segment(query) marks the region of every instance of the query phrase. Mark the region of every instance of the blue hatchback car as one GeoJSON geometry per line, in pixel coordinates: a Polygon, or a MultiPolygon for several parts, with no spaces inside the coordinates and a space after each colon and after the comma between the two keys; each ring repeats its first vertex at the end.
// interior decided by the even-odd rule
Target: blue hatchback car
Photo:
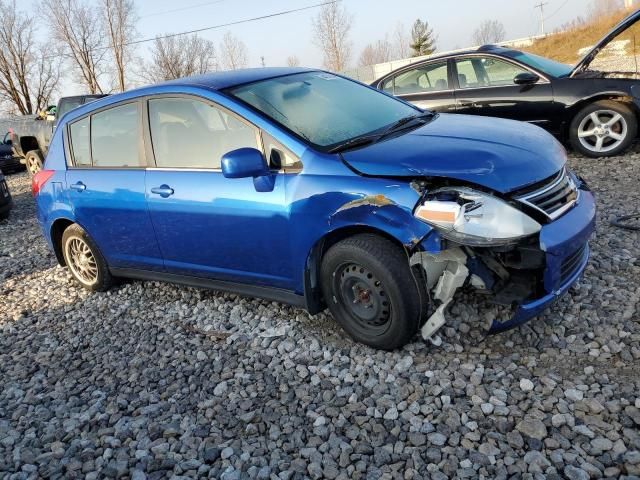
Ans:
{"type": "Polygon", "coordinates": [[[566,168],[566,155],[561,145],[540,128],[514,121],[431,113],[341,76],[317,70],[262,68],[192,77],[110,96],[74,110],[59,121],[43,170],[32,180],[38,218],[51,249],[83,287],[96,291],[108,290],[115,277],[161,280],[228,291],[290,303],[316,313],[328,307],[339,324],[356,340],[380,349],[395,349],[409,342],[420,329],[424,338],[433,338],[446,321],[445,310],[460,287],[473,288],[514,309],[512,318],[492,321],[493,331],[508,329],[535,316],[566,291],[581,276],[589,257],[588,241],[594,229],[595,199],[583,181],[566,168]]]}

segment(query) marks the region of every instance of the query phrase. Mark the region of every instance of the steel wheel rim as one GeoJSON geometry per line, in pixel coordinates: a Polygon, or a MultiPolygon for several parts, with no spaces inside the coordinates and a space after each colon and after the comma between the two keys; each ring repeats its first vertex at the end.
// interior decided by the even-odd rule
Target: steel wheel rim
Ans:
{"type": "Polygon", "coordinates": [[[391,321],[391,313],[392,309],[390,300],[381,281],[368,269],[355,263],[349,263],[339,266],[334,276],[334,290],[340,298],[343,307],[349,317],[354,328],[365,335],[381,335],[389,328],[391,321]]]}
{"type": "Polygon", "coordinates": [[[75,277],[82,283],[86,285],[92,285],[96,283],[98,279],[98,267],[93,253],[87,243],[82,239],[78,237],[70,237],[65,246],[68,261],[68,265],[75,277]]]}
{"type": "Polygon", "coordinates": [[[30,173],[34,175],[35,174],[39,172],[42,168],[42,163],[40,159],[34,156],[30,156],[29,158],[28,156],[28,165],[30,173]]]}
{"type": "Polygon", "coordinates": [[[596,111],[582,119],[578,128],[578,138],[582,146],[590,151],[597,153],[606,153],[618,148],[625,141],[628,131],[628,126],[626,120],[620,113],[610,110],[605,110],[596,111]]]}

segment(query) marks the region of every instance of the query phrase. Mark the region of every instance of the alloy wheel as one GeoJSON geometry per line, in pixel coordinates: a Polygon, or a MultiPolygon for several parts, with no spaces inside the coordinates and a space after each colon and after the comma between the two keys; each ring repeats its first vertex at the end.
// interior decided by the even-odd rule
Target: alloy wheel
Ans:
{"type": "Polygon", "coordinates": [[[39,172],[43,167],[42,160],[36,155],[31,155],[27,157],[26,161],[29,172],[32,176],[39,172]]]}
{"type": "Polygon", "coordinates": [[[97,282],[98,278],[98,269],[96,260],[90,248],[84,240],[74,236],[69,238],[65,246],[69,267],[76,278],[84,284],[90,286],[97,282]]]}
{"type": "Polygon", "coordinates": [[[621,113],[611,110],[597,110],[584,118],[580,123],[578,129],[578,139],[583,147],[593,152],[600,153],[606,153],[615,149],[626,140],[628,129],[627,122],[621,113]]]}
{"type": "Polygon", "coordinates": [[[391,319],[391,304],[383,285],[370,270],[360,265],[354,264],[345,264],[338,269],[334,277],[334,290],[340,297],[341,303],[353,321],[354,327],[368,334],[382,334],[389,326],[391,319]]]}

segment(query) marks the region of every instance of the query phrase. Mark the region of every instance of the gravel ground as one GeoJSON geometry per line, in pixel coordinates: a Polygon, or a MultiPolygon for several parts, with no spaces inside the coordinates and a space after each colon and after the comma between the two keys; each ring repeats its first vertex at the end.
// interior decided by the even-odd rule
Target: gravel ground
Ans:
{"type": "Polygon", "coordinates": [[[597,193],[600,207],[597,236],[592,243],[593,257],[582,282],[543,316],[520,328],[485,338],[482,327],[492,315],[475,302],[453,305],[440,348],[418,340],[398,352],[384,353],[350,342],[327,315],[314,316],[281,304],[153,282],[127,282],[107,293],[90,294],[77,287],[48,250],[37,225],[26,173],[7,177],[17,205],[9,222],[0,222],[0,478],[161,478],[204,477],[228,479],[251,478],[545,478],[640,478],[640,264],[637,233],[614,229],[607,223],[613,216],[639,208],[640,154],[636,152],[606,161],[571,158],[571,163],[597,193]]]}

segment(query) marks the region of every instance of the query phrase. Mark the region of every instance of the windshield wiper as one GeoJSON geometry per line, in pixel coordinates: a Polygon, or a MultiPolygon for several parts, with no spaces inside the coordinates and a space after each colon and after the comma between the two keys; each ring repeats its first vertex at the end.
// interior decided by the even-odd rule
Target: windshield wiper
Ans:
{"type": "Polygon", "coordinates": [[[373,134],[368,134],[356,137],[339,144],[329,150],[328,153],[336,153],[348,149],[366,145],[377,142],[383,138],[416,120],[421,120],[432,119],[436,114],[433,112],[428,111],[417,114],[401,118],[387,127],[381,132],[373,134]]]}
{"type": "Polygon", "coordinates": [[[337,153],[345,150],[350,148],[354,148],[359,146],[363,146],[368,144],[373,143],[377,140],[380,134],[373,135],[366,135],[355,137],[349,140],[339,144],[332,148],[328,150],[328,153],[337,153]]]}
{"type": "Polygon", "coordinates": [[[398,130],[402,127],[409,124],[414,121],[419,120],[432,119],[436,114],[430,111],[426,111],[418,114],[402,118],[395,122],[389,126],[379,135],[379,140],[385,136],[398,130]]]}

